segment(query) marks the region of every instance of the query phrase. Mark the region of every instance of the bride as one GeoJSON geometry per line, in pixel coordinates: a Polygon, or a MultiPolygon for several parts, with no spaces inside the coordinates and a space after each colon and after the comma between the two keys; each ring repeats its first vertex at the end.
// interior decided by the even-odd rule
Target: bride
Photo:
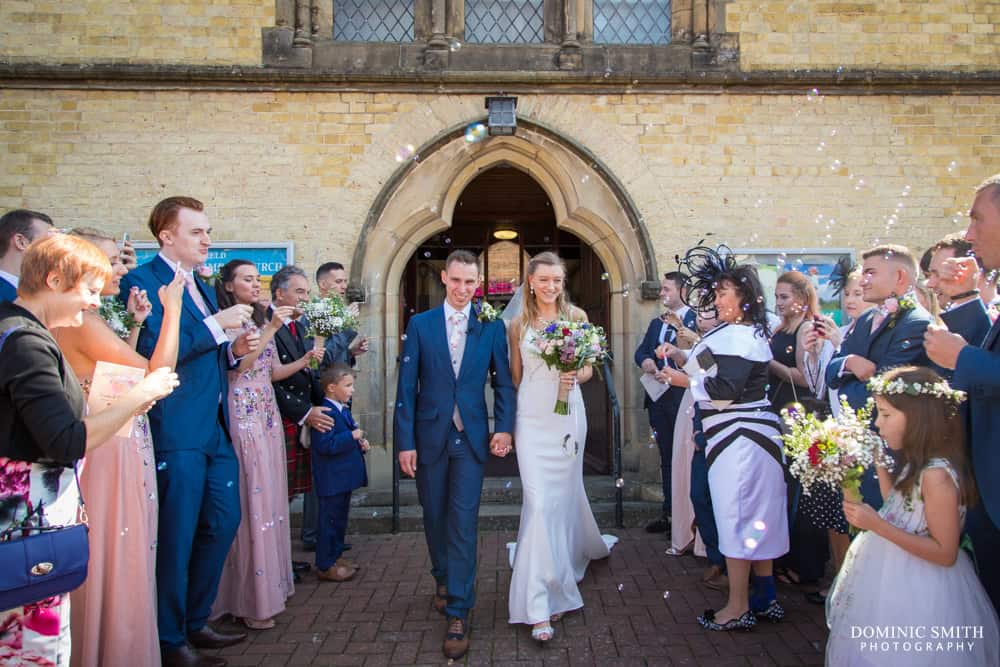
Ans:
{"type": "MultiPolygon", "coordinates": [[[[523,500],[509,595],[509,623],[532,624],[532,638],[543,643],[555,635],[551,623],[560,619],[563,613],[582,608],[583,602],[577,586],[590,560],[609,556],[609,546],[598,530],[583,485],[583,457],[587,428],[583,399],[578,385],[591,379],[594,369],[590,367],[564,373],[548,368],[535,347],[539,331],[555,320],[586,321],[586,313],[568,303],[564,294],[565,266],[553,252],[544,252],[530,259],[527,269],[527,292],[522,294],[523,308],[508,324],[511,372],[518,391],[515,431],[516,452],[522,485],[523,500]],[[569,416],[553,413],[560,383],[569,389],[569,416]]],[[[613,544],[617,539],[609,536],[607,540],[613,544]]]]}

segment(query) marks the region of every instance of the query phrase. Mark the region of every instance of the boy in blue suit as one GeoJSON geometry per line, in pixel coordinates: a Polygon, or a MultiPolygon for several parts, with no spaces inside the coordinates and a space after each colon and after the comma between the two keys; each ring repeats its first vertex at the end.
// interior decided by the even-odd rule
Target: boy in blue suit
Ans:
{"type": "Polygon", "coordinates": [[[353,371],[346,363],[338,362],[323,371],[320,381],[325,393],[323,405],[330,408],[328,414],[334,421],[333,429],[323,432],[311,428],[311,448],[313,484],[319,503],[316,560],[317,576],[322,580],[340,582],[352,579],[358,568],[354,562],[342,557],[352,491],[368,484],[364,455],[369,449],[369,444],[347,407],[353,395],[355,380],[353,371]]]}

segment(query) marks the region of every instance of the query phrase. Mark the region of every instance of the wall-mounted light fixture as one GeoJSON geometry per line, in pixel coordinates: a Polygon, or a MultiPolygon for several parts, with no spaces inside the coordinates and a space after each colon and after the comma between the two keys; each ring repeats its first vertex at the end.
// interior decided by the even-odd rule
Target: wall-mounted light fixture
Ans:
{"type": "Polygon", "coordinates": [[[516,97],[498,96],[486,97],[485,103],[488,114],[487,122],[489,136],[511,136],[515,134],[516,128],[516,97]]]}

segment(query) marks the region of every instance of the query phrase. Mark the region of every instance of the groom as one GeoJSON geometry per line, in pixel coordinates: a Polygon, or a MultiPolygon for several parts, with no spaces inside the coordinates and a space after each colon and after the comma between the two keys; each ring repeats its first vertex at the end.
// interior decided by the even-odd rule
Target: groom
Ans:
{"type": "Polygon", "coordinates": [[[456,250],[448,256],[441,278],[447,291],[444,305],[413,316],[406,330],[398,382],[393,434],[403,474],[416,478],[419,499],[423,509],[424,530],[437,587],[433,607],[448,617],[448,628],[442,651],[450,659],[460,659],[468,649],[468,615],[475,602],[475,587],[478,514],[487,448],[498,458],[510,453],[515,411],[515,393],[509,365],[505,328],[501,321],[480,322],[470,302],[480,281],[476,256],[465,250],[456,250]],[[490,440],[484,386],[493,373],[495,432],[490,440]]]}

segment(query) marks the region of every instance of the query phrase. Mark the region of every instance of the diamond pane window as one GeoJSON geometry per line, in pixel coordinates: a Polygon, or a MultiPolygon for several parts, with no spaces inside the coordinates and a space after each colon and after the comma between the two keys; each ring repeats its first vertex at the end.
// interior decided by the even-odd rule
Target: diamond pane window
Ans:
{"type": "Polygon", "coordinates": [[[334,39],[338,41],[383,42],[412,42],[414,33],[414,0],[334,0],[334,39]]]}
{"type": "Polygon", "coordinates": [[[543,0],[465,0],[465,31],[466,41],[472,43],[514,44],[539,43],[543,42],[543,0]]]}
{"type": "Polygon", "coordinates": [[[637,44],[660,45],[669,44],[671,40],[671,0],[594,0],[593,10],[594,20],[594,42],[608,44],[637,44]]]}

